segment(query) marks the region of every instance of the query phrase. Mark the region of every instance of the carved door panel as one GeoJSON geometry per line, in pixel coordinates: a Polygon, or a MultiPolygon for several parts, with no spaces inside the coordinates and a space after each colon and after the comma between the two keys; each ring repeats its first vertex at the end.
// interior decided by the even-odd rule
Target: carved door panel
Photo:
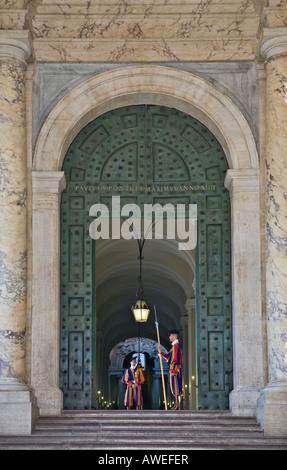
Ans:
{"type": "Polygon", "coordinates": [[[230,208],[228,192],[223,188],[227,164],[223,150],[211,132],[200,122],[177,110],[158,106],[133,106],[108,112],[90,123],[79,133],[68,150],[63,167],[66,175],[67,187],[62,196],[61,214],[61,387],[64,392],[64,408],[89,408],[95,404],[96,392],[93,386],[96,373],[96,335],[97,317],[96,313],[95,246],[89,235],[89,226],[92,220],[89,216],[89,208],[98,201],[110,208],[112,195],[120,195],[122,204],[133,202],[141,206],[146,203],[198,204],[198,241],[196,251],[197,338],[200,406],[204,409],[228,409],[228,395],[232,388],[231,272],[230,259],[230,208]]]}

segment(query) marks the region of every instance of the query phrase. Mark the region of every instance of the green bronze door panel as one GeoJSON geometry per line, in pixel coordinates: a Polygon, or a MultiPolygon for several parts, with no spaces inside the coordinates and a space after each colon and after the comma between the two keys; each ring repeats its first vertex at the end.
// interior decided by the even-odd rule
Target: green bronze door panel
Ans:
{"type": "Polygon", "coordinates": [[[76,408],[89,409],[91,405],[92,369],[93,353],[92,329],[93,319],[92,282],[93,275],[92,268],[92,241],[87,230],[87,218],[84,199],[69,195],[69,191],[65,191],[62,198],[61,227],[61,362],[60,366],[61,372],[61,386],[64,391],[64,407],[70,409],[76,408]]]}
{"type": "Polygon", "coordinates": [[[210,202],[208,197],[204,202],[205,209],[200,210],[199,217],[198,231],[199,237],[197,255],[197,309],[198,349],[200,405],[203,409],[228,409],[229,402],[228,398],[232,387],[232,336],[231,313],[231,271],[230,248],[230,214],[228,193],[223,193],[221,197],[215,196],[210,208],[210,202]]]}
{"type": "Polygon", "coordinates": [[[97,319],[96,313],[95,256],[95,245],[89,235],[89,226],[92,220],[89,216],[89,208],[99,201],[111,208],[112,195],[121,195],[121,205],[132,202],[142,207],[146,203],[198,204],[198,241],[196,251],[197,343],[199,379],[199,405],[204,409],[228,409],[228,395],[232,388],[231,272],[230,257],[230,209],[229,196],[223,185],[227,167],[227,163],[223,150],[211,132],[200,122],[177,110],[158,106],[133,106],[108,112],[90,123],[75,138],[66,155],[63,167],[68,185],[62,196],[61,213],[61,387],[64,393],[64,408],[90,409],[95,403],[95,378],[96,374],[95,343],[97,319]]]}

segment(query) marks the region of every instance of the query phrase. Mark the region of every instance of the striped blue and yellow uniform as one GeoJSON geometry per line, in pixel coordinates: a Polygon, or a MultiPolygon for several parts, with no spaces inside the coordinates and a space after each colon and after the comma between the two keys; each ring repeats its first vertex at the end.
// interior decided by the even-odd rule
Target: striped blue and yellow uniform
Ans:
{"type": "Polygon", "coordinates": [[[184,382],[182,368],[183,361],[182,356],[182,348],[179,343],[175,343],[170,351],[166,354],[161,351],[161,356],[166,360],[170,367],[170,385],[171,391],[174,396],[184,396],[184,382]]]}
{"type": "Polygon", "coordinates": [[[141,386],[145,381],[145,377],[142,369],[136,367],[135,369],[129,368],[125,370],[121,381],[127,385],[126,393],[125,394],[124,405],[128,407],[132,407],[134,403],[138,409],[141,409],[143,405],[142,390],[141,386]],[[138,386],[136,389],[131,386],[136,383],[138,386]]]}

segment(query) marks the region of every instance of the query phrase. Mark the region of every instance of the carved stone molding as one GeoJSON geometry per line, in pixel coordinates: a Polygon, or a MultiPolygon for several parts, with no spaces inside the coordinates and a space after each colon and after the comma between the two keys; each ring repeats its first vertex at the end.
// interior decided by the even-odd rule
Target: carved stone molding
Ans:
{"type": "MultiPolygon", "coordinates": [[[[282,28],[284,29],[273,30],[274,33],[277,34],[281,32],[282,33],[276,36],[277,37],[272,37],[266,40],[263,39],[263,42],[261,48],[261,53],[263,57],[263,58],[268,60],[273,57],[287,54],[287,28],[282,28]]],[[[268,34],[272,34],[272,30],[268,32],[270,33],[268,34]]]]}
{"type": "Polygon", "coordinates": [[[32,45],[30,33],[28,31],[0,30],[0,60],[11,59],[11,58],[18,59],[26,65],[27,61],[31,55],[32,49],[32,45]]]}
{"type": "Polygon", "coordinates": [[[231,196],[236,192],[259,192],[259,179],[260,169],[251,169],[249,170],[241,169],[239,170],[228,170],[226,174],[225,181],[225,187],[228,189],[231,196]]]}

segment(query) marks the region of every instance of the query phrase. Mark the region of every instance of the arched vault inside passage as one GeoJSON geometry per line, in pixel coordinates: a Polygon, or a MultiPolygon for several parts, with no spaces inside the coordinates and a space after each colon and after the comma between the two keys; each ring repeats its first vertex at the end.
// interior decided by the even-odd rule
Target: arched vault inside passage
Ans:
{"type": "MultiPolygon", "coordinates": [[[[148,322],[141,325],[141,334],[148,338],[155,339],[156,331],[154,321],[154,306],[155,304],[159,319],[163,344],[168,348],[168,331],[172,328],[180,328],[181,319],[185,312],[185,306],[186,300],[195,296],[195,267],[194,252],[178,251],[178,242],[171,240],[160,240],[152,239],[145,242],[143,253],[143,259],[142,277],[147,300],[151,310],[148,322]]],[[[131,309],[136,300],[137,282],[139,272],[138,249],[137,240],[97,240],[96,259],[97,310],[98,320],[98,327],[102,334],[102,340],[109,352],[116,344],[133,336],[137,329],[131,309]]]]}

